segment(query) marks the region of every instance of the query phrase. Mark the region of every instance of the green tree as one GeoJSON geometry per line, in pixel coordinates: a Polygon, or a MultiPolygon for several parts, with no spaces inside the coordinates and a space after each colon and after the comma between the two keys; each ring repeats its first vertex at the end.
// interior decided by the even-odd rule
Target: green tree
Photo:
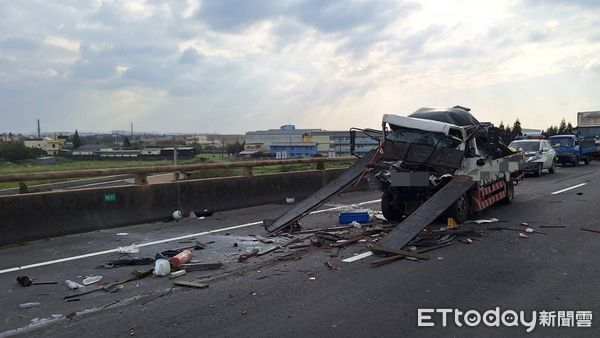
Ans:
{"type": "Polygon", "coordinates": [[[236,141],[236,143],[226,145],[226,151],[228,154],[232,154],[236,155],[240,152],[243,151],[244,147],[243,145],[236,141]]]}
{"type": "Polygon", "coordinates": [[[78,130],[76,130],[72,138],[72,141],[74,149],[76,149],[80,147],[81,145],[81,141],[80,137],[78,133],[78,130]]]}
{"type": "Polygon", "coordinates": [[[5,161],[14,162],[27,159],[33,159],[39,156],[46,155],[45,151],[37,148],[31,148],[25,147],[24,142],[10,142],[6,143],[0,143],[0,159],[5,161]]]}
{"type": "Polygon", "coordinates": [[[522,131],[521,124],[518,118],[517,118],[513,125],[512,131],[511,136],[512,134],[512,138],[522,135],[522,131]]]}
{"type": "Polygon", "coordinates": [[[565,134],[566,134],[567,127],[566,122],[564,118],[563,117],[558,128],[558,134],[562,135],[565,134]]]}
{"type": "Polygon", "coordinates": [[[565,132],[566,134],[570,134],[570,135],[574,134],[573,126],[572,126],[571,122],[568,122],[566,128],[565,132]]]}

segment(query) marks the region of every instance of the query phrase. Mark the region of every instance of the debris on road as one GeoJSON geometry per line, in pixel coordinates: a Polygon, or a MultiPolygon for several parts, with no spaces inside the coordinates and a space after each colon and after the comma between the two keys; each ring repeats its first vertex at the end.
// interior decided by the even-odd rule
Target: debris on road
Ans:
{"type": "Polygon", "coordinates": [[[105,291],[109,293],[113,293],[117,291],[121,288],[121,286],[115,283],[111,283],[104,286],[102,286],[92,290],[80,293],[67,296],[63,297],[64,300],[69,300],[67,299],[75,298],[95,292],[100,291],[105,291]]]}
{"type": "Polygon", "coordinates": [[[24,287],[28,287],[32,285],[45,285],[58,284],[58,282],[54,281],[35,281],[31,278],[27,276],[19,276],[15,279],[20,285],[24,287]]]}
{"type": "Polygon", "coordinates": [[[172,278],[176,278],[186,274],[186,270],[178,270],[173,272],[172,271],[169,275],[169,278],[174,279],[172,278]]]}
{"type": "Polygon", "coordinates": [[[172,213],[172,217],[174,220],[178,220],[182,219],[182,212],[179,210],[177,210],[172,213]]]}
{"type": "Polygon", "coordinates": [[[327,260],[324,264],[329,270],[336,271],[341,271],[342,269],[331,261],[329,260],[327,260]]]}
{"type": "Polygon", "coordinates": [[[168,275],[171,271],[170,264],[168,260],[164,259],[157,259],[155,262],[155,267],[152,273],[156,276],[164,276],[168,275]]]}
{"type": "Polygon", "coordinates": [[[119,236],[126,236],[130,234],[126,232],[119,232],[121,233],[117,233],[114,235],[119,236]]]}
{"type": "Polygon", "coordinates": [[[270,244],[275,242],[272,239],[266,238],[260,235],[253,235],[258,241],[265,244],[270,244]]]}
{"type": "Polygon", "coordinates": [[[585,227],[581,227],[583,228],[579,228],[583,231],[591,232],[600,233],[600,230],[598,229],[594,229],[585,227]]]}
{"type": "Polygon", "coordinates": [[[82,283],[85,287],[86,286],[99,282],[101,279],[102,281],[102,276],[90,276],[83,279],[82,283]]]}
{"type": "Polygon", "coordinates": [[[211,270],[217,269],[223,266],[223,263],[218,262],[216,263],[195,263],[191,262],[189,263],[183,264],[179,266],[181,268],[188,272],[196,271],[211,270]]]}
{"type": "Polygon", "coordinates": [[[202,289],[207,288],[210,286],[207,284],[194,282],[188,281],[182,281],[176,280],[178,281],[174,281],[173,283],[178,286],[184,286],[198,288],[202,289]]]}
{"type": "Polygon", "coordinates": [[[116,260],[112,260],[102,264],[95,267],[97,269],[103,268],[106,269],[110,269],[118,267],[127,266],[148,265],[154,263],[155,259],[151,257],[140,257],[136,258],[123,258],[116,260]]]}
{"type": "Polygon", "coordinates": [[[519,233],[519,238],[522,239],[527,239],[530,237],[528,236],[527,235],[523,233],[519,233]]]}
{"type": "Polygon", "coordinates": [[[36,307],[40,307],[41,305],[41,303],[37,302],[31,302],[27,303],[19,304],[19,308],[26,309],[36,307]]]}
{"type": "Polygon", "coordinates": [[[192,253],[191,251],[186,249],[182,251],[176,255],[168,259],[169,263],[174,267],[177,267],[181,265],[181,264],[185,264],[190,262],[192,258],[192,253]]]}
{"type": "Polygon", "coordinates": [[[85,287],[86,286],[72,281],[71,280],[67,280],[66,279],[65,284],[69,289],[74,290],[85,287]]]}
{"type": "Polygon", "coordinates": [[[259,252],[259,249],[253,249],[253,250],[244,254],[241,254],[238,259],[238,262],[243,262],[247,260],[248,258],[256,256],[259,252]]]}
{"type": "Polygon", "coordinates": [[[135,244],[130,244],[132,245],[121,247],[119,247],[116,249],[117,253],[126,254],[140,253],[139,252],[139,247],[135,244]]]}

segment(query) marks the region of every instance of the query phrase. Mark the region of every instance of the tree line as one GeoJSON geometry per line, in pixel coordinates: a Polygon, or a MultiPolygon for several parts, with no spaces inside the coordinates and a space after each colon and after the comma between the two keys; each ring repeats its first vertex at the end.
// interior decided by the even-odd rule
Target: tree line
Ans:
{"type": "MultiPolygon", "coordinates": [[[[522,136],[522,129],[521,124],[518,117],[515,122],[511,125],[506,125],[501,121],[498,127],[499,132],[501,140],[506,144],[510,143],[513,140],[519,136],[522,136]]],[[[563,118],[558,126],[551,125],[547,129],[542,131],[543,136],[546,138],[556,135],[570,135],[574,134],[574,128],[570,122],[566,122],[564,118],[563,118]]]]}

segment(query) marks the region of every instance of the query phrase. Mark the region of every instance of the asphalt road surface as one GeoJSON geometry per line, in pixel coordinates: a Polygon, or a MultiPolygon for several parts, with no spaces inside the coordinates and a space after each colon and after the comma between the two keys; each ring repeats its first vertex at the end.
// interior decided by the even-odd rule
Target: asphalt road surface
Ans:
{"type": "MultiPolygon", "coordinates": [[[[418,261],[402,260],[377,267],[369,263],[381,257],[371,256],[351,262],[342,261],[368,251],[368,241],[341,249],[338,257],[331,258],[329,250],[313,247],[294,250],[280,250],[242,263],[237,262],[238,255],[256,247],[263,248],[269,245],[258,242],[249,235],[265,234],[258,221],[276,217],[287,209],[288,205],[271,205],[219,213],[204,219],[187,219],[177,222],[146,224],[68,236],[0,249],[0,301],[2,305],[0,336],[102,337],[109,336],[198,336],[257,337],[326,336],[362,337],[438,336],[598,336],[600,324],[599,261],[600,233],[582,231],[580,227],[599,228],[600,164],[594,162],[588,166],[558,168],[557,173],[529,178],[517,187],[514,203],[506,206],[495,206],[474,217],[481,219],[497,218],[503,222],[481,225],[482,236],[469,245],[455,240],[453,245],[428,253],[430,260],[418,261]],[[171,278],[152,276],[123,284],[123,288],[114,293],[97,291],[72,302],[64,302],[62,297],[74,293],[63,284],[66,279],[80,282],[84,276],[103,275],[103,282],[128,279],[133,268],[95,269],[98,265],[120,257],[115,248],[133,243],[140,245],[140,255],[153,257],[156,252],[189,245],[194,239],[208,244],[205,250],[194,250],[194,259],[203,262],[224,262],[224,267],[218,270],[191,272],[176,280],[200,281],[209,285],[206,289],[174,287],[171,278]],[[495,309],[504,321],[490,328],[481,322],[473,327],[466,324],[475,314],[456,323],[454,309],[464,312],[474,310],[480,314],[495,309]],[[421,317],[422,323],[434,323],[429,327],[418,327],[418,309],[451,309],[444,328],[441,313],[427,313],[431,318],[421,317]],[[523,222],[547,234],[529,234],[529,239],[519,239],[519,231],[489,229],[494,226],[521,228],[523,222]],[[56,280],[59,284],[22,287],[14,279],[24,274],[38,280],[56,280]],[[535,310],[537,322],[531,333],[527,333],[528,326],[512,318],[508,310],[521,311],[529,322],[535,310]],[[540,311],[554,312],[554,327],[542,327],[540,311]],[[39,302],[40,306],[22,310],[18,304],[39,302]],[[290,251],[294,251],[295,260],[278,260],[290,251]],[[591,313],[591,327],[560,327],[556,325],[584,325],[589,322],[591,313]],[[327,261],[340,268],[333,270],[326,266],[327,261]],[[548,225],[561,225],[565,228],[541,228],[548,225]]],[[[379,211],[379,192],[347,192],[321,208],[325,211],[310,215],[302,221],[304,228],[336,227],[339,205],[358,204],[379,211]]],[[[286,238],[276,238],[276,244],[285,242],[286,238]]],[[[135,267],[144,270],[153,266],[135,267]]]]}

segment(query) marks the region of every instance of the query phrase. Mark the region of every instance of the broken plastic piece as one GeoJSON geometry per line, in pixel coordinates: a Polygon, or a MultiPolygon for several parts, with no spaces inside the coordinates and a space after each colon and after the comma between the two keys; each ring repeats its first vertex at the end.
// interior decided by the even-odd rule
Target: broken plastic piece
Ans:
{"type": "Polygon", "coordinates": [[[69,289],[74,290],[85,287],[84,285],[74,282],[70,280],[66,280],[65,283],[65,284],[69,289]]]}
{"type": "Polygon", "coordinates": [[[186,270],[179,270],[177,271],[172,272],[169,274],[169,278],[176,278],[186,274],[186,270]]]}
{"type": "Polygon", "coordinates": [[[527,235],[523,233],[519,233],[519,238],[523,239],[527,239],[530,237],[528,236],[527,235]]]}
{"type": "Polygon", "coordinates": [[[527,228],[525,231],[527,232],[525,233],[534,233],[535,231],[535,230],[531,228],[527,228]]]}
{"type": "Polygon", "coordinates": [[[86,278],[81,282],[85,285],[85,286],[99,282],[102,278],[102,276],[90,276],[86,278]]]}
{"type": "Polygon", "coordinates": [[[170,264],[168,260],[164,259],[157,259],[155,262],[155,267],[153,273],[156,276],[164,276],[168,275],[171,271],[170,264]]]}
{"type": "Polygon", "coordinates": [[[27,303],[19,304],[19,307],[23,309],[31,308],[36,307],[40,307],[41,305],[41,303],[37,302],[31,302],[27,303]]]}
{"type": "Polygon", "coordinates": [[[139,253],[139,247],[135,244],[130,244],[132,245],[121,247],[119,247],[116,249],[118,254],[119,253],[126,254],[139,253]]]}

